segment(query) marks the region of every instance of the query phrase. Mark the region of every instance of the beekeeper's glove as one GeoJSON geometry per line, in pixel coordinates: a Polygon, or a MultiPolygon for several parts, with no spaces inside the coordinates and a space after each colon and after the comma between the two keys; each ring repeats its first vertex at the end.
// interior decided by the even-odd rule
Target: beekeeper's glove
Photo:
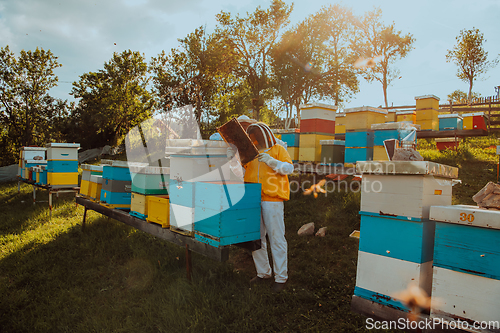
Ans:
{"type": "Polygon", "coordinates": [[[278,164],[278,160],[275,159],[268,154],[266,153],[261,153],[258,155],[258,159],[259,161],[264,163],[274,170],[275,169],[277,168],[278,164]]]}

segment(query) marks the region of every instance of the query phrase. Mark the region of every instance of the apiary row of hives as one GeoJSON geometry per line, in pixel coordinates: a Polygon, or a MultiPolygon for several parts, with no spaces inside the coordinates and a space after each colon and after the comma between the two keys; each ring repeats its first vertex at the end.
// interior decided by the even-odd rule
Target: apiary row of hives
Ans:
{"type": "Polygon", "coordinates": [[[60,188],[69,187],[74,187],[78,186],[78,150],[80,146],[78,143],[50,143],[43,147],[22,147],[20,151],[20,156],[18,172],[18,177],[26,181],[32,182],[37,185],[42,185],[60,188]]]}
{"type": "Polygon", "coordinates": [[[167,140],[166,153],[168,157],[169,167],[150,166],[149,164],[120,161],[106,161],[101,166],[82,165],[82,176],[81,195],[110,208],[126,210],[133,216],[185,235],[191,236],[200,241],[216,247],[260,239],[260,214],[261,184],[246,184],[231,172],[226,154],[227,144],[222,141],[196,140],[167,140]]]}

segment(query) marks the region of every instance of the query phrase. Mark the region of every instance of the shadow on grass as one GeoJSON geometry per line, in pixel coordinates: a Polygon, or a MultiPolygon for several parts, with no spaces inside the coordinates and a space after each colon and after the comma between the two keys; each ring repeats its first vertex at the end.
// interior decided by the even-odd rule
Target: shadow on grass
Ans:
{"type": "MultiPolygon", "coordinates": [[[[45,223],[49,221],[49,217],[48,190],[37,189],[36,194],[36,204],[33,204],[33,197],[32,186],[25,184],[21,185],[21,192],[17,194],[17,182],[1,183],[0,186],[0,235],[16,234],[20,234],[28,229],[34,228],[41,224],[45,223]]],[[[74,202],[75,193],[61,193],[58,198],[54,193],[53,198],[53,216],[57,215],[59,209],[69,202],[74,202]]]]}

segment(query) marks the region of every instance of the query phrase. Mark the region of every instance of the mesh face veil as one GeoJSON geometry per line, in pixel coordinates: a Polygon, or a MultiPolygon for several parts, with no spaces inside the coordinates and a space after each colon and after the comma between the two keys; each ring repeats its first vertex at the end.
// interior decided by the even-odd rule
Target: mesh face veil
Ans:
{"type": "Polygon", "coordinates": [[[266,124],[260,122],[258,123],[252,124],[247,128],[247,132],[249,135],[252,133],[254,134],[262,148],[266,149],[270,148],[276,144],[276,139],[271,130],[266,124]]]}

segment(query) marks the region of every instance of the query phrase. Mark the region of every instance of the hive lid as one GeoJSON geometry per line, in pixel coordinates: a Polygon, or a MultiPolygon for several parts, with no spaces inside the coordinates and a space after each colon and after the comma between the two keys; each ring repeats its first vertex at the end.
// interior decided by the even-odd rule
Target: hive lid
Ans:
{"type": "Polygon", "coordinates": [[[313,103],[301,104],[299,106],[300,110],[311,108],[320,108],[329,109],[333,111],[337,110],[337,106],[320,103],[315,102],[311,102],[313,103]]]}
{"type": "Polygon", "coordinates": [[[428,95],[417,96],[416,95],[415,100],[426,99],[432,98],[438,100],[439,102],[440,98],[434,95],[430,94],[428,95]]]}
{"type": "Polygon", "coordinates": [[[45,147],[50,148],[80,148],[80,144],[78,143],[49,143],[45,145],[47,146],[45,147]]]}
{"type": "Polygon", "coordinates": [[[28,160],[25,160],[26,163],[34,164],[32,163],[39,164],[47,164],[47,160],[37,160],[32,159],[28,160]]]}
{"type": "Polygon", "coordinates": [[[364,107],[349,108],[344,110],[346,114],[350,113],[359,112],[371,112],[380,113],[386,115],[388,114],[387,110],[382,109],[368,106],[362,106],[364,107]]]}
{"type": "Polygon", "coordinates": [[[44,147],[21,147],[21,150],[28,151],[45,151],[48,149],[44,147]]]}
{"type": "Polygon", "coordinates": [[[94,183],[101,184],[102,184],[102,176],[100,175],[91,175],[90,177],[90,181],[94,183]]]}
{"type": "Polygon", "coordinates": [[[410,122],[392,122],[390,123],[372,124],[371,127],[372,130],[381,130],[402,129],[406,129],[411,130],[415,129],[420,130],[421,126],[422,125],[416,124],[414,124],[410,122]]]}
{"type": "Polygon", "coordinates": [[[484,112],[477,112],[475,113],[468,113],[462,114],[463,119],[464,118],[466,117],[477,116],[485,116],[484,112]]]}
{"type": "Polygon", "coordinates": [[[414,114],[416,114],[416,111],[415,110],[412,110],[408,111],[397,111],[396,114],[397,115],[414,114]]]}
{"type": "Polygon", "coordinates": [[[464,119],[458,114],[439,114],[438,117],[438,118],[442,119],[440,118],[455,118],[464,119]]]}
{"type": "Polygon", "coordinates": [[[148,166],[144,167],[136,166],[131,166],[130,168],[130,172],[136,174],[136,173],[141,174],[151,174],[155,175],[164,174],[170,174],[170,168],[168,167],[164,167],[148,166]]]}
{"type": "Polygon", "coordinates": [[[356,172],[362,174],[394,175],[431,175],[446,178],[454,179],[458,178],[458,168],[428,161],[358,161],[356,164],[356,172]]]}
{"type": "Polygon", "coordinates": [[[465,205],[451,205],[449,206],[431,206],[430,208],[429,219],[436,221],[450,223],[495,229],[500,229],[500,211],[496,210],[481,208],[477,206],[465,205]]]}

